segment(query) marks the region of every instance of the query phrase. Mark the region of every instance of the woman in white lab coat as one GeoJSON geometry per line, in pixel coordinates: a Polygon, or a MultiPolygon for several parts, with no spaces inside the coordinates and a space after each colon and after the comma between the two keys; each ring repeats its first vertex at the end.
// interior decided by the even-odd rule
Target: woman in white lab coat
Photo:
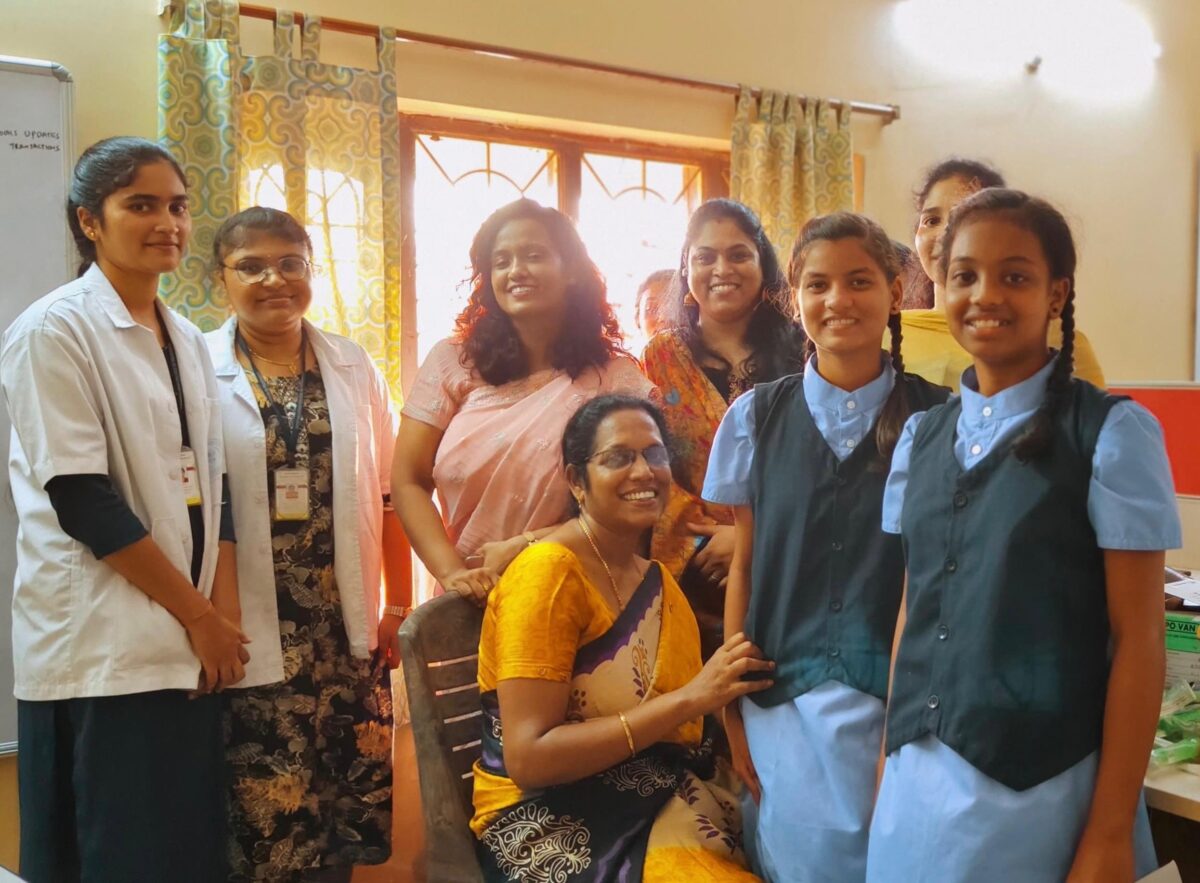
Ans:
{"type": "Polygon", "coordinates": [[[392,714],[389,670],[398,664],[396,633],[409,609],[408,549],[388,497],[395,421],[384,380],[364,349],[346,338],[318,330],[302,318],[312,299],[312,247],[305,229],[287,213],[255,206],[227,219],[214,238],[215,271],[234,314],[223,327],[207,335],[219,385],[236,526],[243,626],[258,650],[247,671],[246,688],[229,695],[232,880],[349,880],[353,865],[382,863],[390,856],[392,714]]]}
{"type": "Polygon", "coordinates": [[[166,149],[139,138],[111,138],[87,148],[74,169],[67,218],[82,258],[79,277],[30,305],[6,331],[0,351],[0,378],[13,427],[9,479],[20,524],[13,604],[13,637],[20,748],[21,873],[31,881],[173,880],[206,883],[223,875],[225,824],[219,689],[241,680],[248,654],[233,611],[237,607],[232,526],[223,499],[222,437],[211,363],[200,332],[157,301],[159,276],[177,268],[191,228],[184,174],[166,149]]]}

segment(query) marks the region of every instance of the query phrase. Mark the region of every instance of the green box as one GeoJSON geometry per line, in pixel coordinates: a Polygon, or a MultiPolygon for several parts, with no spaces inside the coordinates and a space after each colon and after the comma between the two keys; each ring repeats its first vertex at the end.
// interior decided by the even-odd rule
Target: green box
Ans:
{"type": "Polygon", "coordinates": [[[1200,624],[1200,613],[1192,613],[1180,611],[1166,611],[1166,664],[1167,676],[1166,681],[1168,685],[1183,679],[1194,685],[1200,685],[1200,635],[1196,632],[1200,624]]]}

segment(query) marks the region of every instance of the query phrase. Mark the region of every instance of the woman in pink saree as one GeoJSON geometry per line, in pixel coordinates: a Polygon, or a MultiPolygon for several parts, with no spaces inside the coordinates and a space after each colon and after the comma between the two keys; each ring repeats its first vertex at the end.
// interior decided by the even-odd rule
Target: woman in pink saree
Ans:
{"type": "Polygon", "coordinates": [[[567,518],[569,490],[561,470],[559,443],[568,418],[587,400],[604,393],[649,394],[653,387],[620,346],[620,328],[607,301],[605,283],[570,221],[559,212],[525,199],[499,209],[481,226],[471,246],[472,292],[467,306],[457,318],[455,335],[436,344],[420,369],[402,411],[392,474],[393,502],[417,554],[442,587],[483,600],[513,557],[567,518]],[[431,499],[437,493],[441,514],[431,499]]]}

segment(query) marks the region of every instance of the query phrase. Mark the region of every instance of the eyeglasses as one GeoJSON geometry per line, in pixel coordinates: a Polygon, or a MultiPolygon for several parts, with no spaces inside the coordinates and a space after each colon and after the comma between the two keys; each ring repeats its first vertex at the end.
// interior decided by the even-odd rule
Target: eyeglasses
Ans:
{"type": "Polygon", "coordinates": [[[226,265],[222,266],[235,272],[243,284],[255,284],[265,280],[269,272],[274,271],[285,281],[293,282],[306,280],[312,275],[314,268],[307,259],[297,256],[287,256],[275,261],[268,261],[263,259],[247,258],[232,266],[226,265]]]}
{"type": "Polygon", "coordinates": [[[621,447],[616,447],[594,453],[588,460],[595,460],[601,467],[615,471],[628,468],[633,465],[636,460],[640,455],[650,469],[670,467],[670,456],[666,447],[661,444],[656,444],[639,451],[621,447]]]}

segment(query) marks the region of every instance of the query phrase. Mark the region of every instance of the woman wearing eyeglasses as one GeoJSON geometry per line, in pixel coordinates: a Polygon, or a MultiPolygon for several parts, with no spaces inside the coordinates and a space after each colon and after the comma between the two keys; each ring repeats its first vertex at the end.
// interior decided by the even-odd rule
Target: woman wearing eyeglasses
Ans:
{"type": "Polygon", "coordinates": [[[227,219],[214,238],[215,272],[234,314],[223,327],[207,335],[221,396],[228,472],[233,489],[242,626],[256,650],[241,689],[229,695],[227,760],[230,776],[231,880],[349,881],[353,865],[383,863],[390,855],[392,713],[389,670],[399,664],[396,634],[409,605],[408,548],[388,500],[395,423],[385,383],[365,351],[346,338],[318,330],[302,318],[312,299],[312,245],[303,227],[285,212],[255,206],[227,219]]]}
{"type": "Polygon", "coordinates": [[[734,635],[702,665],[699,628],[687,600],[665,566],[640,554],[644,536],[663,513],[672,481],[666,421],[659,409],[642,398],[605,394],[584,404],[568,421],[561,441],[561,462],[576,514],[512,561],[487,603],[479,649],[479,684],[484,717],[481,756],[474,769],[474,830],[485,881],[540,880],[647,883],[674,881],[753,881],[741,846],[741,816],[733,775],[702,736],[704,716],[741,697],[770,687],[774,667],[743,634],[734,635]]]}

